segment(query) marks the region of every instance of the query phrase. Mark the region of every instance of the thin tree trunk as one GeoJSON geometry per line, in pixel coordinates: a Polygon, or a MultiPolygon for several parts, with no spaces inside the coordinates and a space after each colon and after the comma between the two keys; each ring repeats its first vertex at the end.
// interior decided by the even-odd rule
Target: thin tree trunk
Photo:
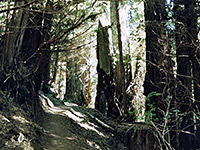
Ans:
{"type": "MultiPolygon", "coordinates": [[[[53,67],[52,72],[52,78],[50,82],[50,87],[54,88],[53,87],[53,83],[54,85],[56,80],[58,69],[58,64],[59,56],[59,52],[56,52],[55,55],[55,59],[54,61],[53,59],[54,63],[52,63],[52,69],[53,67]]],[[[66,75],[68,73],[66,68],[66,75]]],[[[67,65],[66,66],[67,68],[67,65]]]]}
{"type": "Polygon", "coordinates": [[[123,54],[122,45],[121,34],[121,30],[119,16],[119,2],[117,1],[115,2],[110,2],[111,18],[112,39],[112,42],[115,56],[117,59],[116,64],[116,68],[114,72],[115,81],[116,85],[115,88],[116,98],[120,101],[121,105],[121,112],[123,116],[127,113],[127,98],[125,88],[125,71],[123,61],[123,54]]]}
{"type": "Polygon", "coordinates": [[[117,23],[118,39],[119,53],[120,63],[121,79],[122,93],[121,91],[122,97],[122,112],[125,114],[127,114],[127,101],[128,103],[127,98],[125,86],[125,70],[123,60],[123,51],[122,46],[121,33],[121,29],[119,17],[119,2],[116,2],[116,9],[117,19],[117,23]]]}
{"type": "Polygon", "coordinates": [[[88,96],[86,105],[89,106],[89,105],[91,101],[91,96],[90,92],[91,84],[91,72],[90,68],[91,68],[89,64],[88,71],[88,83],[87,96],[88,96]]]}
{"type": "MultiPolygon", "coordinates": [[[[5,55],[7,43],[8,30],[9,26],[8,28],[9,24],[10,11],[7,11],[6,20],[6,25],[5,30],[4,41],[1,56],[2,54],[1,59],[1,71],[4,71],[4,68],[5,64],[4,66],[5,61],[4,63],[5,59],[5,55]]],[[[9,6],[8,4],[8,8],[9,10],[9,6]]]]}

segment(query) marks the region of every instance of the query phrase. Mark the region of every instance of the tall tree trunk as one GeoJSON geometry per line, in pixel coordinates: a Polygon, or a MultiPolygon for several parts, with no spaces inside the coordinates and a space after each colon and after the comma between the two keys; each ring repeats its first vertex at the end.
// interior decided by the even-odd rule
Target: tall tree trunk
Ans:
{"type": "MultiPolygon", "coordinates": [[[[174,3],[175,7],[174,8],[176,22],[176,39],[177,67],[177,78],[178,80],[176,94],[180,109],[180,112],[184,114],[184,115],[179,118],[181,118],[180,125],[180,130],[184,132],[179,133],[179,141],[180,145],[181,146],[176,149],[183,149],[187,150],[191,149],[194,145],[194,136],[192,135],[194,132],[194,125],[193,114],[194,104],[192,96],[192,76],[199,78],[198,77],[199,73],[195,72],[198,70],[196,70],[198,66],[195,61],[194,56],[194,55],[196,51],[196,47],[195,42],[197,38],[197,19],[196,15],[194,11],[195,9],[195,5],[196,1],[194,0],[189,1],[187,0],[175,0],[174,3]],[[193,69],[192,71],[192,67],[193,65],[193,69]],[[190,134],[186,133],[189,132],[190,134]]],[[[199,94],[197,91],[197,84],[196,80],[194,83],[195,96],[198,100],[199,94]]]]}
{"type": "MultiPolygon", "coordinates": [[[[192,51],[191,59],[192,61],[192,69],[193,81],[194,99],[194,107],[192,110],[196,117],[200,115],[200,53],[198,39],[198,28],[197,24],[198,20],[197,12],[195,10],[199,8],[199,5],[197,5],[196,0],[193,0],[185,4],[187,9],[188,14],[187,15],[187,23],[188,35],[188,39],[189,43],[188,44],[190,48],[190,51],[192,51]]],[[[194,125],[194,127],[196,135],[196,140],[192,142],[193,148],[200,148],[200,124],[199,126],[200,121],[197,119],[194,121],[198,124],[196,125],[194,125]]]]}
{"type": "MultiPolygon", "coordinates": [[[[5,71],[4,70],[5,58],[6,53],[5,55],[6,51],[7,42],[8,38],[7,40],[8,36],[7,38],[8,35],[9,25],[10,11],[8,11],[6,15],[6,21],[5,26],[6,24],[5,30],[4,39],[2,44],[3,46],[2,45],[1,59],[1,72],[5,71]]],[[[8,4],[8,8],[9,10],[9,6],[8,4]]]]}
{"type": "MultiPolygon", "coordinates": [[[[54,88],[54,85],[56,80],[58,69],[58,64],[59,56],[59,52],[56,52],[55,55],[55,59],[53,59],[52,68],[52,77],[50,83],[50,87],[54,88]]],[[[68,72],[66,68],[66,70],[66,75],[68,72]]],[[[54,57],[54,54],[53,55],[54,57]]]]}
{"type": "Polygon", "coordinates": [[[166,107],[165,105],[164,107],[164,101],[165,95],[163,95],[164,92],[165,94],[164,87],[166,82],[165,75],[167,68],[166,66],[168,65],[166,60],[167,48],[164,47],[167,45],[165,45],[163,37],[166,36],[165,27],[166,14],[165,7],[165,1],[163,0],[157,0],[153,1],[149,0],[145,0],[145,8],[146,40],[146,73],[144,85],[144,93],[147,97],[150,93],[154,92],[163,94],[159,96],[154,96],[149,99],[150,100],[146,102],[146,111],[150,111],[154,114],[155,114],[154,118],[156,118],[160,120],[162,120],[164,116],[163,115],[160,110],[161,110],[165,111],[166,107]],[[153,106],[155,109],[155,111],[151,111],[153,106]]]}
{"type": "MultiPolygon", "coordinates": [[[[32,105],[34,113],[36,109],[39,104],[37,100],[37,93],[41,87],[41,83],[44,78],[42,76],[40,71],[43,70],[41,66],[41,57],[39,57],[41,53],[41,45],[42,39],[41,41],[42,22],[43,20],[42,13],[38,12],[28,11],[28,9],[18,9],[13,11],[11,20],[9,23],[9,27],[7,27],[7,31],[4,42],[4,52],[2,60],[1,69],[3,69],[7,76],[7,80],[4,84],[5,90],[9,91],[11,95],[19,104],[24,104],[24,103],[32,105]]],[[[25,2],[17,1],[14,5],[19,6],[25,4],[25,2]]],[[[28,5],[27,8],[31,9],[36,4],[32,4],[30,8],[28,5]]]]}
{"type": "MultiPolygon", "coordinates": [[[[74,62],[78,62],[78,56],[76,56],[76,52],[75,51],[71,53],[75,56],[71,58],[69,58],[69,61],[67,63],[67,68],[68,72],[66,74],[66,89],[64,98],[72,101],[75,103],[80,104],[79,97],[79,93],[80,95],[79,90],[80,92],[79,85],[79,74],[78,72],[79,64],[74,62]]],[[[83,89],[81,90],[85,91],[83,89]]],[[[85,94],[84,92],[82,93],[85,94]]]]}
{"type": "Polygon", "coordinates": [[[87,101],[86,106],[90,106],[89,105],[91,101],[91,96],[90,92],[91,84],[91,67],[89,64],[88,69],[88,85],[87,94],[88,98],[87,96],[87,101]]]}
{"type": "MultiPolygon", "coordinates": [[[[22,65],[20,69],[17,67],[20,67],[20,63],[22,62],[21,51],[22,44],[25,32],[27,25],[29,14],[29,12],[25,10],[21,9],[18,10],[14,10],[12,14],[9,12],[7,13],[6,30],[5,34],[4,39],[2,54],[1,69],[6,74],[7,82],[2,86],[4,91],[5,90],[9,91],[11,95],[15,98],[15,100],[19,99],[19,93],[20,81],[23,73],[22,69],[22,65]],[[9,21],[9,16],[12,16],[10,20],[9,21]]],[[[24,2],[15,2],[16,7],[24,4],[24,2]]]]}
{"type": "Polygon", "coordinates": [[[106,27],[102,27],[101,23],[99,21],[99,25],[97,35],[97,55],[98,63],[97,67],[98,79],[97,91],[97,95],[95,103],[95,108],[104,114],[108,116],[113,116],[118,117],[119,113],[118,114],[117,108],[114,101],[113,79],[112,65],[111,58],[109,55],[110,54],[109,47],[108,29],[106,27]]]}
{"type": "MultiPolygon", "coordinates": [[[[200,68],[200,52],[198,48],[196,47],[195,51],[192,57],[192,66],[194,81],[193,79],[194,86],[194,90],[195,108],[193,110],[195,115],[200,116],[200,70],[199,72],[200,68]]],[[[199,124],[200,122],[197,118],[196,120],[197,124],[196,127],[196,131],[195,131],[197,139],[196,138],[195,144],[195,148],[200,148],[200,126],[199,124]]],[[[194,35],[196,34],[191,34],[194,35]]],[[[191,31],[190,33],[192,33],[191,31]]],[[[195,40],[195,37],[194,38],[195,40]]]]}
{"type": "MultiPolygon", "coordinates": [[[[22,10],[24,9],[20,9],[18,10],[14,10],[12,14],[10,14],[9,10],[7,13],[6,29],[4,39],[3,49],[2,56],[1,68],[2,70],[6,69],[6,74],[13,66],[15,57],[13,56],[19,55],[19,50],[20,50],[24,34],[25,29],[27,24],[28,18],[28,11],[22,10]],[[10,22],[9,20],[9,16],[12,16],[10,22]]],[[[24,2],[15,2],[15,5],[16,7],[24,4],[24,2]]]]}
{"type": "Polygon", "coordinates": [[[112,42],[114,54],[117,60],[116,61],[116,67],[114,71],[114,75],[116,86],[115,85],[115,90],[116,98],[120,101],[121,105],[121,115],[123,115],[124,116],[127,112],[127,97],[125,89],[125,72],[123,60],[122,39],[121,41],[121,30],[119,16],[119,2],[117,1],[115,2],[110,2],[111,20],[112,38],[112,42]]]}
{"type": "MultiPolygon", "coordinates": [[[[19,72],[19,76],[21,74],[21,78],[18,82],[18,86],[19,86],[17,90],[18,93],[17,98],[19,103],[24,104],[22,103],[30,104],[32,107],[35,117],[38,113],[39,109],[39,103],[37,98],[37,94],[40,89],[43,78],[40,72],[41,68],[40,64],[41,60],[41,51],[40,46],[42,43],[42,38],[41,34],[42,28],[42,22],[43,20],[42,13],[38,12],[39,13],[31,12],[30,11],[27,26],[24,35],[21,48],[20,50],[21,54],[19,59],[18,60],[19,63],[21,61],[25,63],[18,65],[17,68],[18,69],[20,68],[19,72]],[[23,76],[28,76],[24,79],[23,76]]],[[[31,7],[35,7],[34,5],[31,7]]]]}
{"type": "MultiPolygon", "coordinates": [[[[45,93],[48,93],[50,89],[49,83],[50,79],[50,57],[51,59],[50,50],[50,44],[51,43],[47,44],[42,48],[45,50],[42,50],[41,58],[40,59],[42,60],[40,64],[41,68],[40,72],[42,75],[43,80],[42,89],[45,93]]],[[[53,2],[52,4],[51,0],[47,0],[46,5],[46,11],[44,12],[44,16],[43,35],[43,42],[48,42],[50,40],[51,36],[50,34],[52,25],[52,19],[53,15],[50,13],[53,8],[53,2]]]]}

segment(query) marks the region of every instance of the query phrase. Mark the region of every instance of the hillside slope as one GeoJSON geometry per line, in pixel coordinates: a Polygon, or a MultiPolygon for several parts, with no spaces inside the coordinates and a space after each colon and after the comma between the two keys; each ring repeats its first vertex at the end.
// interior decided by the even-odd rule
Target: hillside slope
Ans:
{"type": "Polygon", "coordinates": [[[40,93],[40,99],[42,103],[42,106],[46,113],[40,119],[40,126],[42,126],[44,130],[44,134],[41,135],[39,140],[41,144],[43,149],[54,150],[73,150],[77,149],[81,150],[96,149],[100,149],[104,150],[113,149],[113,143],[112,139],[114,128],[113,129],[114,122],[107,120],[98,111],[78,106],[75,104],[64,102],[66,103],[52,103],[53,100],[46,96],[40,93]],[[110,125],[106,124],[103,120],[110,122],[110,125]],[[102,120],[96,118],[97,115],[102,120]]]}
{"type": "MultiPolygon", "coordinates": [[[[158,149],[157,140],[156,135],[150,126],[144,123],[120,123],[115,120],[106,117],[96,110],[79,106],[75,104],[61,101],[41,92],[40,91],[39,98],[42,108],[40,114],[37,118],[32,118],[34,115],[30,106],[24,105],[19,106],[12,102],[6,95],[6,93],[0,93],[0,150],[94,150],[98,149],[105,150],[130,150],[139,149],[141,150],[158,149]]],[[[162,141],[159,141],[162,146],[162,141]]]]}

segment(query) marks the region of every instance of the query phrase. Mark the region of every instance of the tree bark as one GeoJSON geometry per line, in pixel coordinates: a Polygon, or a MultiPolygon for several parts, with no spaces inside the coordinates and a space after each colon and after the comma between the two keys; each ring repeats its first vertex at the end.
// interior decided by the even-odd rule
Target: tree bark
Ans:
{"type": "Polygon", "coordinates": [[[97,95],[95,103],[95,108],[107,116],[113,116],[117,117],[119,114],[114,101],[114,95],[113,78],[112,65],[109,49],[109,43],[108,32],[106,27],[102,27],[101,23],[99,21],[99,25],[97,35],[97,55],[98,63],[97,67],[98,79],[97,91],[97,95]]]}
{"type": "Polygon", "coordinates": [[[115,63],[116,63],[116,66],[114,70],[114,77],[116,85],[115,87],[115,91],[116,97],[120,103],[121,107],[121,115],[125,116],[126,113],[127,115],[127,98],[125,86],[125,72],[123,60],[123,53],[121,35],[121,30],[119,16],[119,2],[117,1],[113,2],[110,2],[111,20],[112,38],[112,42],[114,54],[116,56],[113,56],[117,59],[115,63]]]}
{"type": "MultiPolygon", "coordinates": [[[[40,64],[41,68],[40,66],[42,72],[41,72],[43,80],[42,89],[44,93],[49,93],[50,88],[49,84],[50,78],[50,57],[51,59],[50,48],[51,44],[49,43],[43,47],[44,50],[42,52],[41,57],[40,59],[42,60],[40,64]]],[[[43,42],[46,42],[50,40],[51,36],[50,34],[52,25],[52,19],[53,15],[49,13],[53,8],[53,3],[49,0],[47,0],[46,5],[46,12],[45,10],[43,19],[44,17],[43,34],[43,42]]]]}
{"type": "MultiPolygon", "coordinates": [[[[41,70],[39,62],[40,63],[41,61],[39,57],[40,56],[38,48],[41,46],[42,39],[40,34],[42,30],[42,22],[43,18],[41,13],[37,13],[33,12],[23,9],[19,9],[13,11],[12,17],[9,23],[9,27],[7,27],[7,31],[4,42],[4,52],[2,60],[1,69],[3,69],[6,75],[6,80],[3,86],[3,90],[9,91],[11,95],[16,102],[20,104],[30,104],[32,107],[34,113],[36,113],[36,109],[37,109],[39,105],[37,97],[37,93],[41,87],[41,83],[43,79],[40,75],[39,71],[41,70]]],[[[25,1],[21,2],[15,2],[16,7],[25,4],[25,1]]],[[[31,9],[33,8],[28,8],[31,9]]]]}
{"type": "Polygon", "coordinates": [[[160,93],[163,95],[158,96],[154,96],[150,98],[150,100],[146,102],[146,111],[150,111],[154,114],[155,114],[154,119],[157,118],[158,120],[162,120],[164,116],[163,115],[160,110],[166,111],[165,110],[166,108],[163,103],[164,103],[164,99],[166,95],[162,94],[165,93],[164,88],[166,81],[165,75],[167,68],[168,63],[166,59],[169,59],[166,56],[168,49],[166,43],[161,41],[167,40],[164,38],[166,35],[165,28],[164,24],[166,23],[166,17],[165,4],[164,0],[160,1],[160,0],[153,1],[149,0],[146,1],[145,2],[145,21],[146,27],[145,25],[146,31],[146,73],[144,85],[144,93],[147,97],[152,92],[160,93]],[[155,110],[156,111],[151,111],[154,106],[155,110]]]}
{"type": "MultiPolygon", "coordinates": [[[[21,9],[19,10],[15,10],[13,11],[11,20],[9,22],[9,18],[7,18],[7,25],[5,33],[5,37],[3,47],[3,48],[1,70],[7,69],[5,70],[8,74],[9,68],[10,70],[12,66],[13,68],[14,63],[14,61],[13,63],[15,57],[14,56],[19,54],[19,49],[20,51],[22,41],[23,39],[24,33],[28,19],[28,11],[26,11],[21,9]]],[[[25,3],[23,2],[15,2],[15,6],[23,5],[25,3]]],[[[7,12],[7,17],[9,17],[10,16],[10,12],[7,12]]]]}
{"type": "MultiPolygon", "coordinates": [[[[194,122],[193,118],[194,104],[192,96],[192,75],[195,79],[200,77],[198,72],[197,74],[197,68],[200,66],[196,64],[195,57],[196,47],[195,43],[197,38],[197,17],[194,11],[195,9],[195,5],[196,1],[194,0],[190,1],[186,0],[177,0],[173,2],[175,6],[174,9],[176,22],[176,43],[177,65],[177,78],[178,80],[176,93],[177,97],[177,100],[179,104],[180,112],[185,114],[181,117],[180,125],[179,123],[180,129],[184,131],[179,134],[179,139],[180,147],[177,147],[177,149],[183,149],[183,148],[187,150],[191,149],[195,145],[194,142],[195,137],[192,134],[194,134],[194,122]],[[185,131],[191,133],[191,134],[185,133],[185,131]]],[[[195,99],[198,101],[199,94],[196,80],[194,82],[194,91],[195,99]]]]}

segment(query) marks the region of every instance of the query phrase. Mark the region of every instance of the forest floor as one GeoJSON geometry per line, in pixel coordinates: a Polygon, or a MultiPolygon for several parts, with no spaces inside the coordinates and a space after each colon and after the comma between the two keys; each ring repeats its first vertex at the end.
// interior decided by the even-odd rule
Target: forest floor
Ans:
{"type": "Polygon", "coordinates": [[[89,109],[84,107],[79,106],[75,104],[66,102],[62,103],[57,100],[47,96],[41,94],[40,99],[42,103],[43,110],[46,112],[43,117],[40,118],[40,126],[42,126],[44,130],[44,134],[41,135],[39,140],[42,146],[42,149],[47,150],[94,150],[98,149],[107,150],[113,149],[113,136],[112,130],[114,131],[112,126],[116,123],[110,120],[110,121],[97,111],[93,109],[89,109]],[[110,122],[109,125],[103,122],[110,122]],[[102,119],[97,119],[97,117],[102,119]]]}
{"type": "Polygon", "coordinates": [[[113,133],[116,122],[105,117],[100,113],[96,110],[78,106],[76,104],[70,103],[65,102],[65,103],[57,101],[43,94],[39,96],[41,103],[41,105],[44,111],[37,120],[37,123],[34,123],[30,118],[32,117],[31,108],[27,108],[25,107],[21,110],[22,106],[18,106],[5,98],[5,93],[0,96],[0,150],[96,150],[94,149],[110,150],[114,149],[114,142],[113,133]]]}
{"type": "Polygon", "coordinates": [[[48,95],[41,93],[39,95],[39,99],[42,107],[40,113],[37,118],[33,118],[33,114],[31,106],[25,105],[16,105],[8,95],[8,94],[0,91],[0,150],[99,150],[97,149],[105,150],[132,150],[139,149],[143,150],[152,149],[159,149],[155,147],[155,140],[148,125],[141,123],[121,123],[106,117],[99,112],[97,110],[79,106],[73,103],[63,102],[48,95]]]}

